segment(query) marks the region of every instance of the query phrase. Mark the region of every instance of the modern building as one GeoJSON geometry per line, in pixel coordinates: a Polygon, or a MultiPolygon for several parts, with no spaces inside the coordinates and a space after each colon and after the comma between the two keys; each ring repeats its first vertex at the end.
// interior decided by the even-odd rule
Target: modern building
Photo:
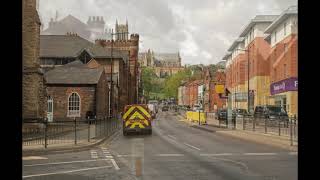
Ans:
{"type": "Polygon", "coordinates": [[[249,102],[249,111],[252,112],[255,106],[270,104],[269,99],[270,91],[269,93],[270,77],[270,64],[268,60],[270,49],[270,44],[264,39],[265,35],[264,32],[269,25],[279,16],[277,15],[257,15],[247,24],[241,32],[239,37],[232,45],[229,49],[230,52],[222,59],[227,59],[227,87],[231,87],[231,98],[232,108],[236,108],[238,106],[242,108],[246,103],[239,103],[244,100],[245,94],[250,94],[246,96],[247,101],[247,108],[249,102]],[[244,79],[244,85],[243,82],[243,77],[244,79]],[[245,63],[246,61],[250,63],[245,63]]]}
{"type": "Polygon", "coordinates": [[[285,108],[287,112],[291,115],[298,115],[298,74],[297,70],[298,68],[297,45],[298,38],[297,25],[298,22],[297,17],[297,6],[292,6],[287,9],[276,19],[266,29],[264,33],[268,34],[265,39],[270,42],[271,47],[269,59],[270,67],[270,98],[273,103],[277,105],[280,105],[285,108]]]}

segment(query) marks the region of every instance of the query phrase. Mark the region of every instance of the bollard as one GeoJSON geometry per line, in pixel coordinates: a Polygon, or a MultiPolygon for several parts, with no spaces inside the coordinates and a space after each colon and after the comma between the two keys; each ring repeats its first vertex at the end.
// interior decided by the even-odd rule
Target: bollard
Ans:
{"type": "Polygon", "coordinates": [[[44,136],[45,144],[44,145],[46,149],[47,147],[47,118],[44,118],[44,136]]]}
{"type": "Polygon", "coordinates": [[[75,137],[75,144],[77,144],[77,139],[76,126],[76,118],[74,116],[74,123],[75,137]]]}

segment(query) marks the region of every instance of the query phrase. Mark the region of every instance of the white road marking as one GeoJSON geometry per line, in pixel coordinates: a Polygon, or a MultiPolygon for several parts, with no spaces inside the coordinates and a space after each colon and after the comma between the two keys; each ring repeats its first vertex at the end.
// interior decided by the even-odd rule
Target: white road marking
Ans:
{"type": "Polygon", "coordinates": [[[98,158],[98,154],[95,150],[91,150],[91,158],[95,158],[94,159],[98,158]]]}
{"type": "Polygon", "coordinates": [[[126,155],[117,155],[117,157],[139,157],[136,155],[128,154],[126,155]]]}
{"type": "Polygon", "coordinates": [[[277,153],[244,153],[244,155],[277,155],[277,153]]]}
{"type": "Polygon", "coordinates": [[[167,136],[173,139],[175,139],[177,138],[171,135],[169,135],[167,136]]]}
{"type": "Polygon", "coordinates": [[[231,153],[220,153],[216,154],[200,154],[200,156],[230,156],[234,154],[231,153]]]}
{"type": "Polygon", "coordinates": [[[200,149],[187,143],[183,143],[186,145],[190,147],[195,149],[200,150],[200,149]]]}
{"type": "Polygon", "coordinates": [[[298,155],[298,152],[289,152],[289,155],[298,155]]]}
{"type": "Polygon", "coordinates": [[[25,165],[23,166],[29,167],[36,166],[51,165],[66,164],[76,163],[89,162],[96,161],[109,160],[107,159],[99,159],[95,160],[87,160],[73,161],[57,162],[53,163],[49,163],[33,164],[25,165]]]}
{"type": "Polygon", "coordinates": [[[104,156],[107,158],[113,158],[113,156],[104,156]]]}
{"type": "Polygon", "coordinates": [[[117,171],[118,170],[120,169],[114,159],[111,159],[111,161],[117,171]]]}
{"type": "Polygon", "coordinates": [[[49,158],[38,156],[25,156],[27,157],[22,157],[22,160],[36,160],[47,159],[49,158]]]}
{"type": "Polygon", "coordinates": [[[184,156],[184,154],[158,154],[155,156],[160,156],[165,157],[166,156],[170,157],[175,156],[184,156]]]}
{"type": "Polygon", "coordinates": [[[41,176],[45,176],[57,174],[63,174],[77,172],[81,171],[94,170],[96,169],[109,168],[113,166],[98,166],[100,167],[96,167],[88,168],[80,169],[68,171],[62,171],[50,173],[39,174],[29,175],[23,176],[23,178],[34,177],[41,176]]]}

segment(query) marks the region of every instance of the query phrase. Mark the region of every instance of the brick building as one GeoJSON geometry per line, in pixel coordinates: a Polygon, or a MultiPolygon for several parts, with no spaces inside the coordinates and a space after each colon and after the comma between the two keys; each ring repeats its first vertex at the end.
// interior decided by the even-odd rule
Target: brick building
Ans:
{"type": "MultiPolygon", "coordinates": [[[[120,30],[115,32],[116,36],[116,40],[112,40],[98,39],[95,42],[95,44],[101,46],[107,50],[110,51],[118,50],[120,51],[124,51],[125,53],[129,52],[129,66],[130,74],[129,85],[130,89],[129,94],[129,104],[137,103],[138,101],[139,78],[140,77],[139,70],[138,58],[139,46],[139,35],[137,34],[130,34],[130,38],[130,39],[126,38],[129,36],[120,36],[120,34],[124,34],[124,29],[122,28],[127,26],[122,26],[117,23],[116,26],[116,30],[120,30]],[[123,27],[121,28],[118,27],[123,27]]],[[[126,30],[125,34],[129,34],[126,30]]]]}
{"type": "Polygon", "coordinates": [[[90,68],[86,65],[79,61],[75,61],[70,63],[52,70],[48,71],[45,75],[47,85],[48,99],[48,112],[51,116],[48,117],[49,121],[65,120],[70,118],[77,117],[82,119],[86,118],[86,114],[90,111],[96,114],[97,118],[103,118],[108,116],[108,88],[103,68],[90,68]]]}
{"type": "Polygon", "coordinates": [[[226,79],[226,77],[224,71],[220,69],[218,70],[213,74],[212,75],[208,68],[205,72],[204,80],[205,84],[204,99],[204,111],[207,112],[216,112],[217,110],[225,107],[226,103],[225,99],[223,99],[218,95],[220,94],[216,93],[215,88],[216,85],[225,85],[226,79]]]}
{"type": "Polygon", "coordinates": [[[270,67],[270,82],[271,80],[270,89],[270,99],[272,103],[282,106],[287,111],[289,115],[297,115],[298,105],[298,75],[297,68],[298,70],[297,43],[298,39],[297,32],[297,6],[291,6],[280,15],[265,31],[266,34],[270,34],[265,38],[270,43],[271,47],[269,59],[270,67]]]}
{"type": "Polygon", "coordinates": [[[41,47],[40,52],[41,63],[42,68],[49,72],[53,69],[64,66],[68,63],[73,62],[78,60],[87,65],[91,68],[95,68],[104,67],[105,78],[111,89],[111,59],[113,60],[113,85],[112,98],[110,98],[112,102],[109,110],[113,112],[112,115],[114,116],[120,111],[122,111],[125,104],[128,104],[129,100],[128,95],[128,87],[130,87],[127,83],[129,82],[128,79],[130,75],[128,67],[128,63],[129,57],[128,53],[122,51],[114,50],[111,57],[111,51],[105,49],[100,46],[94,44],[75,34],[70,34],[66,35],[41,35],[41,39],[40,43],[41,47]]]}
{"type": "Polygon", "coordinates": [[[22,69],[23,74],[22,81],[22,119],[33,118],[41,118],[45,117],[46,107],[46,95],[44,83],[43,73],[40,67],[39,53],[40,29],[41,24],[37,10],[37,0],[23,0],[22,3],[22,13],[23,17],[22,26],[22,44],[23,48],[22,69]]]}
{"type": "Polygon", "coordinates": [[[229,81],[226,86],[231,87],[231,96],[232,108],[236,108],[236,105],[239,105],[242,109],[245,103],[235,103],[235,99],[239,99],[238,101],[243,101],[243,99],[248,99],[245,94],[248,94],[248,78],[250,91],[249,102],[250,111],[252,112],[255,106],[260,105],[270,104],[269,99],[270,72],[269,68],[270,62],[269,64],[268,58],[270,50],[270,44],[264,40],[265,35],[264,32],[267,27],[279,16],[276,15],[258,15],[250,21],[245,27],[240,34],[240,38],[243,38],[232,45],[229,49],[230,53],[223,58],[227,60],[227,80],[229,81]],[[243,76],[245,80],[244,85],[241,86],[242,82],[243,76]],[[249,59],[249,64],[244,62],[249,59]],[[249,72],[249,79],[248,76],[248,70],[249,72]],[[245,73],[243,74],[243,68],[245,73]],[[238,94],[236,98],[236,92],[238,94]],[[242,44],[243,40],[245,42],[242,44]],[[242,56],[239,54],[243,54],[242,56]]]}

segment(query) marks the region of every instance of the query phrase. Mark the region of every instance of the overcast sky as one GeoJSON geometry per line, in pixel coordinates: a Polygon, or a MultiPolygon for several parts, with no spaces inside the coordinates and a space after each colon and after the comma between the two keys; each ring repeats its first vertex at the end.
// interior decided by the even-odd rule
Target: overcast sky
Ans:
{"type": "Polygon", "coordinates": [[[297,0],[40,0],[39,8],[42,21],[46,28],[51,17],[55,17],[56,11],[58,11],[58,19],[61,19],[69,14],[73,15],[85,23],[89,16],[103,16],[106,22],[107,28],[114,28],[116,19],[120,23],[124,23],[128,18],[129,28],[129,33],[139,33],[141,42],[139,52],[143,52],[150,48],[157,52],[180,52],[183,64],[214,64],[220,61],[232,43],[239,35],[242,29],[255,15],[270,14],[279,14],[291,5],[297,5],[297,0]]]}

